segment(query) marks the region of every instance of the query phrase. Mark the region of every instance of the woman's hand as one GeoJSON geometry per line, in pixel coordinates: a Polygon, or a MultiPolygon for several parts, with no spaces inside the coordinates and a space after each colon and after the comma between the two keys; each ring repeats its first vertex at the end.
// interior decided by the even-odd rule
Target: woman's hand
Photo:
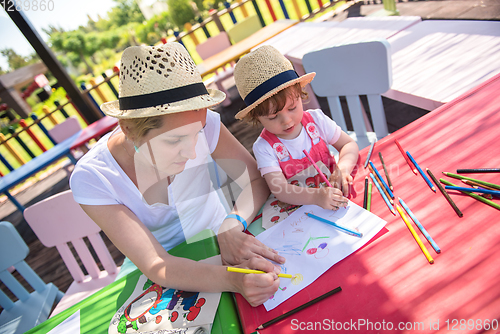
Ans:
{"type": "Polygon", "coordinates": [[[250,269],[265,271],[265,274],[251,274],[231,273],[233,278],[236,289],[249,303],[253,307],[259,306],[269,299],[279,288],[280,280],[278,276],[277,276],[281,271],[279,267],[272,264],[263,258],[253,258],[243,262],[239,267],[250,269]]]}
{"type": "Polygon", "coordinates": [[[268,259],[280,263],[284,263],[285,259],[274,250],[268,247],[252,236],[242,232],[242,224],[237,220],[233,218],[229,218],[224,220],[218,232],[218,240],[223,264],[228,265],[237,265],[241,264],[245,261],[250,260],[254,257],[268,259]]]}
{"type": "Polygon", "coordinates": [[[318,189],[316,196],[315,204],[323,208],[328,210],[332,210],[336,211],[341,207],[346,207],[348,203],[347,199],[343,196],[341,190],[331,187],[323,187],[318,189]]]}

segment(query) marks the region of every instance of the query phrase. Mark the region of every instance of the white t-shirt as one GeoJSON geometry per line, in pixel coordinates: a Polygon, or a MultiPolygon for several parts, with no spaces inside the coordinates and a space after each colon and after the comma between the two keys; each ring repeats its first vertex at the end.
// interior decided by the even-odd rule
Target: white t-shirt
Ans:
{"type": "Polygon", "coordinates": [[[208,109],[207,114],[206,125],[198,137],[196,145],[196,158],[188,161],[183,172],[177,174],[168,188],[168,196],[171,205],[160,203],[149,204],[144,201],[141,192],[123,171],[110,152],[107,145],[111,135],[120,129],[101,138],[96,145],[79,160],[70,178],[70,185],[76,202],[86,205],[108,205],[121,204],[127,206],[152,233],[167,251],[204,229],[212,229],[216,234],[226,214],[226,212],[211,182],[208,168],[213,161],[210,155],[215,149],[219,140],[220,128],[220,115],[208,109]]]}
{"type": "MultiPolygon", "coordinates": [[[[258,167],[262,176],[271,172],[282,171],[279,165],[279,161],[271,145],[263,138],[259,136],[253,146],[253,151],[257,161],[258,167]]],[[[313,118],[321,138],[328,144],[334,145],[340,137],[342,130],[335,122],[318,109],[304,111],[309,113],[313,118]]],[[[296,138],[287,140],[287,139],[278,138],[285,146],[293,159],[300,159],[305,157],[303,150],[305,149],[309,152],[311,148],[311,140],[304,127],[303,126],[300,134],[296,138]]]]}

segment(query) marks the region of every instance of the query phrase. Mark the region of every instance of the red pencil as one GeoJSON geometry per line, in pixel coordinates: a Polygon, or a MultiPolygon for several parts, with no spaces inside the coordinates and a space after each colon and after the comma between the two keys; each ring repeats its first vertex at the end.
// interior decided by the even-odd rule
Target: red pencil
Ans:
{"type": "Polygon", "coordinates": [[[328,180],[317,165],[307,151],[308,150],[303,150],[303,152],[313,165],[314,167],[318,172],[318,173],[323,181],[324,182],[329,186],[327,187],[332,187],[331,183],[328,180]]]}
{"type": "Polygon", "coordinates": [[[400,151],[403,156],[408,164],[410,168],[413,172],[415,175],[419,175],[417,173],[417,169],[416,168],[409,159],[402,147],[397,139],[394,139],[395,144],[396,144],[400,151]]]}

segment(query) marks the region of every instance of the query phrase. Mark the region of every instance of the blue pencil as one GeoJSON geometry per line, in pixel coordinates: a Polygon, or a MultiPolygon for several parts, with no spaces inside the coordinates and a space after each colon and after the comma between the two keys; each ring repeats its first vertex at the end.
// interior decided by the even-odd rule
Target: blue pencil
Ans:
{"type": "Polygon", "coordinates": [[[367,168],[368,162],[370,159],[375,143],[375,142],[374,140],[371,144],[366,160],[364,166],[364,168],[367,168]]]}
{"type": "Polygon", "coordinates": [[[305,214],[312,218],[330,225],[333,226],[338,229],[347,234],[361,238],[363,234],[359,232],[337,224],[336,223],[331,221],[307,212],[305,214]]]}
{"type": "Polygon", "coordinates": [[[461,187],[449,186],[445,186],[445,189],[454,190],[464,191],[481,193],[495,195],[499,196],[500,195],[500,191],[491,190],[482,188],[477,188],[461,187]]]}
{"type": "Polygon", "coordinates": [[[382,177],[378,171],[375,167],[373,163],[374,162],[369,161],[369,163],[373,170],[381,181],[382,183],[382,184],[387,191],[390,197],[393,198],[395,197],[390,188],[382,177]]]}
{"type": "Polygon", "coordinates": [[[407,156],[408,156],[417,169],[418,171],[421,175],[430,188],[435,192],[436,192],[436,188],[435,187],[414,159],[408,151],[406,151],[407,156]]]}
{"type": "Polygon", "coordinates": [[[389,200],[385,194],[381,186],[373,174],[374,173],[371,173],[369,174],[372,179],[373,183],[374,183],[378,190],[385,202],[388,207],[393,214],[396,215],[396,212],[393,207],[389,200]]]}
{"type": "Polygon", "coordinates": [[[429,242],[436,252],[436,253],[440,253],[441,251],[437,244],[435,242],[426,230],[406,204],[400,197],[399,201],[400,203],[411,218],[414,222],[416,226],[417,226],[425,237],[429,242]]]}

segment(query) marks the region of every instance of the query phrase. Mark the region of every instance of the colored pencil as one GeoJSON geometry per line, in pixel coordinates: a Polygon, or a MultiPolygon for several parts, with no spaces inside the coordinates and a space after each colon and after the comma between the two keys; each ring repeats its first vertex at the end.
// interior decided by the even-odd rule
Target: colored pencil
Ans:
{"type": "Polygon", "coordinates": [[[375,142],[374,140],[371,144],[366,160],[364,166],[364,168],[367,168],[368,164],[369,159],[370,161],[371,156],[375,143],[375,142]]]}
{"type": "Polygon", "coordinates": [[[391,190],[389,186],[382,177],[381,175],[375,167],[373,163],[373,162],[369,161],[371,162],[369,162],[373,170],[380,180],[381,184],[386,188],[388,193],[391,198],[395,198],[394,195],[391,190]]]}
{"type": "Polygon", "coordinates": [[[372,183],[370,180],[368,186],[368,190],[367,207],[367,211],[370,211],[371,209],[371,205],[372,189],[372,183]]]}
{"type": "Polygon", "coordinates": [[[409,221],[402,209],[397,204],[396,207],[402,219],[407,226],[410,231],[410,232],[414,238],[424,254],[430,264],[431,264],[435,263],[432,257],[421,240],[412,226],[409,221]]]}
{"type": "Polygon", "coordinates": [[[316,220],[323,222],[332,226],[349,235],[355,236],[360,238],[364,235],[363,234],[357,231],[340,225],[334,222],[315,215],[307,212],[306,211],[306,215],[316,220]]]}
{"type": "Polygon", "coordinates": [[[393,190],[393,186],[386,166],[381,152],[379,152],[379,157],[383,167],[385,175],[386,175],[387,182],[391,190],[393,190]]]}
{"type": "Polygon", "coordinates": [[[424,227],[419,221],[412,211],[409,208],[404,201],[400,198],[399,201],[402,206],[407,213],[414,222],[416,226],[417,226],[428,241],[435,251],[437,253],[441,253],[440,249],[436,243],[424,227]]]}
{"type": "Polygon", "coordinates": [[[383,190],[381,185],[378,182],[375,177],[371,172],[370,174],[369,174],[372,179],[373,182],[377,188],[383,199],[386,204],[391,212],[395,215],[396,215],[396,213],[392,205],[389,201],[388,197],[385,194],[383,190]]]}
{"type": "MultiPolygon", "coordinates": [[[[479,189],[487,189],[497,191],[496,189],[486,186],[477,184],[472,181],[466,180],[460,180],[464,183],[474,188],[479,189]]],[[[500,197],[500,196],[488,194],[479,194],[482,196],[486,198],[492,200],[495,196],[496,198],[500,197]]]]}
{"type": "Polygon", "coordinates": [[[482,189],[465,187],[453,186],[445,186],[445,189],[452,190],[464,191],[476,193],[490,194],[493,195],[500,195],[500,191],[491,190],[487,189],[482,189]]]}
{"type": "Polygon", "coordinates": [[[494,173],[498,173],[500,172],[500,168],[477,168],[475,169],[457,169],[457,173],[494,173]]]}
{"type": "Polygon", "coordinates": [[[467,180],[462,179],[461,181],[466,184],[470,186],[474,186],[484,188],[484,189],[497,190],[494,188],[486,185],[482,185],[478,183],[473,181],[467,180]]]}
{"type": "Polygon", "coordinates": [[[308,150],[303,150],[303,152],[309,160],[310,160],[314,167],[318,172],[320,176],[324,183],[325,182],[329,187],[333,187],[332,186],[328,180],[319,168],[307,151],[308,150]]]}
{"type": "Polygon", "coordinates": [[[415,160],[408,151],[406,153],[419,172],[421,176],[422,176],[424,180],[433,191],[436,192],[436,189],[432,183],[420,167],[415,160]]]}
{"type": "MultiPolygon", "coordinates": [[[[497,209],[500,210],[500,205],[494,202],[484,198],[483,197],[476,194],[474,194],[470,192],[463,191],[461,192],[480,201],[497,209]]],[[[446,180],[442,179],[438,180],[443,184],[451,186],[456,186],[456,185],[446,180]]]]}
{"type": "Polygon", "coordinates": [[[312,305],[342,290],[340,286],[336,288],[310,301],[275,318],[262,324],[262,325],[258,326],[257,330],[260,330],[265,328],[275,323],[280,321],[285,318],[291,315],[312,305]]]}
{"type": "Polygon", "coordinates": [[[401,153],[405,159],[410,168],[415,175],[418,175],[417,170],[413,164],[412,164],[402,147],[397,139],[394,140],[394,141],[401,153]]]}
{"type": "Polygon", "coordinates": [[[368,176],[365,177],[364,187],[364,191],[363,208],[365,209],[367,208],[367,204],[368,190],[368,176]]]}
{"type": "Polygon", "coordinates": [[[463,214],[448,194],[443,187],[438,181],[431,171],[427,167],[427,172],[440,191],[455,211],[456,213],[460,218],[463,217],[463,214]]]}
{"type": "MultiPolygon", "coordinates": [[[[266,273],[266,272],[258,270],[254,270],[241,268],[230,267],[226,267],[226,269],[228,272],[232,272],[250,274],[261,274],[266,273]]],[[[293,275],[289,274],[280,274],[282,273],[278,274],[278,277],[285,278],[293,278],[293,275]]]]}
{"type": "Polygon", "coordinates": [[[473,181],[479,184],[484,186],[488,186],[498,190],[500,190],[500,185],[472,178],[447,172],[444,172],[442,173],[450,177],[458,179],[465,180],[473,181]]]}
{"type": "Polygon", "coordinates": [[[370,170],[372,174],[373,174],[379,185],[381,185],[381,188],[384,193],[389,200],[390,203],[393,204],[395,204],[394,203],[391,196],[388,191],[388,189],[384,186],[383,186],[381,181],[379,177],[375,172],[375,171],[371,165],[368,166],[368,167],[370,170]]]}

